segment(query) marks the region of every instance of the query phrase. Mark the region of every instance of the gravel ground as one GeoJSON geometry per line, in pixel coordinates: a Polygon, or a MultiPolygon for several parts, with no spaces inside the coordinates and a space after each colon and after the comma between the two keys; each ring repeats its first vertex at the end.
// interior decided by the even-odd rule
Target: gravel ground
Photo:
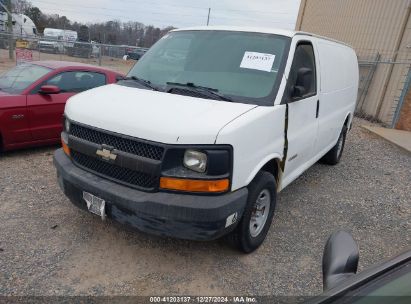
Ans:
{"type": "Polygon", "coordinates": [[[53,147],[5,153],[0,158],[0,295],[168,295],[175,294],[208,295],[313,295],[321,293],[321,262],[323,246],[329,234],[338,229],[344,228],[351,232],[360,245],[360,269],[401,252],[411,246],[411,200],[410,196],[411,172],[411,158],[409,154],[359,127],[363,121],[356,120],[347,142],[342,162],[334,167],[316,164],[280,194],[276,213],[271,229],[263,246],[253,254],[242,255],[221,242],[191,242],[151,236],[131,230],[110,221],[102,223],[99,218],[75,208],[62,194],[58,187],[52,162],[53,147]]]}

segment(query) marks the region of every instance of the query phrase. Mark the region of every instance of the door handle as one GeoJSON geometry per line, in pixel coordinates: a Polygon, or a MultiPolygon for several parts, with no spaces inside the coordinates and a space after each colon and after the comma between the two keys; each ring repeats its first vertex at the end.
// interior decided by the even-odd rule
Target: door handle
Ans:
{"type": "Polygon", "coordinates": [[[319,100],[317,100],[316,109],[316,118],[320,117],[319,116],[319,100]]]}

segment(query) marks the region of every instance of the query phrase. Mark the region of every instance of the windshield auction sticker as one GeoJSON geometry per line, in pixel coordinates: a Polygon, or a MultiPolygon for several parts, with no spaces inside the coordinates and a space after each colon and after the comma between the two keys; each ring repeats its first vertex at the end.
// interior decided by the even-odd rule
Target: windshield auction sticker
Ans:
{"type": "Polygon", "coordinates": [[[258,70],[262,71],[271,72],[273,64],[275,59],[275,55],[271,54],[267,54],[255,52],[245,52],[244,56],[240,65],[240,68],[244,68],[258,70]]]}

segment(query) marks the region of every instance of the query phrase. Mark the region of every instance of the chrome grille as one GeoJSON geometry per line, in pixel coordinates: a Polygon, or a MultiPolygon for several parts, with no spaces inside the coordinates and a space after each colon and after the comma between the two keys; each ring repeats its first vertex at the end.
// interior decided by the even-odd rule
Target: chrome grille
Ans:
{"type": "Polygon", "coordinates": [[[159,177],[159,173],[155,170],[142,172],[138,170],[139,166],[131,166],[127,165],[122,162],[111,162],[104,160],[98,156],[92,154],[86,150],[82,150],[90,144],[107,145],[112,147],[116,150],[143,157],[142,162],[146,161],[150,163],[150,159],[159,162],[162,158],[165,150],[164,147],[145,142],[141,140],[111,133],[72,123],[70,127],[69,135],[83,140],[82,146],[74,146],[71,150],[71,157],[75,164],[91,172],[119,183],[134,187],[142,190],[151,191],[158,189],[159,177]]]}
{"type": "Polygon", "coordinates": [[[121,136],[122,135],[115,135],[98,130],[89,128],[73,123],[70,128],[70,134],[76,137],[98,144],[105,144],[113,147],[118,150],[119,150],[136,155],[156,160],[161,160],[164,152],[164,148],[160,146],[155,145],[140,141],[137,139],[133,139],[121,136]]]}
{"type": "Polygon", "coordinates": [[[76,164],[102,176],[132,187],[144,188],[144,190],[152,190],[156,188],[158,181],[158,177],[121,167],[107,162],[94,157],[89,156],[76,151],[71,151],[72,158],[76,164]]]}

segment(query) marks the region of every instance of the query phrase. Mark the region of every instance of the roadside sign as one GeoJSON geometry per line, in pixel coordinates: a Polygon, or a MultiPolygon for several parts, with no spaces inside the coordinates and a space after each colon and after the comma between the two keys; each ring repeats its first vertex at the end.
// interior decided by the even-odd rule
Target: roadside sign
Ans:
{"type": "Polygon", "coordinates": [[[24,62],[33,61],[33,55],[31,50],[23,48],[16,48],[16,64],[18,65],[24,63],[24,62]]]}
{"type": "Polygon", "coordinates": [[[16,48],[22,48],[27,49],[29,46],[29,41],[20,39],[16,40],[16,48]]]}

